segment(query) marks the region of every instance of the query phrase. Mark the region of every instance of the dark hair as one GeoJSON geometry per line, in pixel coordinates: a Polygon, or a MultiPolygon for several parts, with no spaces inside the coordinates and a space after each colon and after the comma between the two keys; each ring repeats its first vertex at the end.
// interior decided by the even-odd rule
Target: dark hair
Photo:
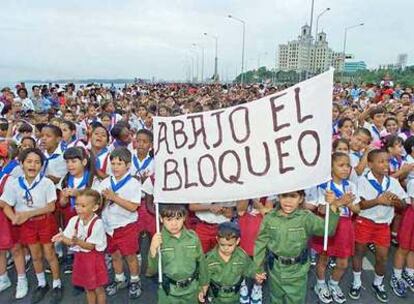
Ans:
{"type": "Polygon", "coordinates": [[[384,153],[388,154],[388,152],[384,149],[374,149],[372,150],[368,153],[368,154],[367,158],[368,162],[373,162],[374,160],[377,156],[378,155],[384,153]]]}
{"type": "Polygon", "coordinates": [[[347,117],[343,118],[341,118],[338,122],[338,127],[339,129],[342,128],[345,123],[345,122],[350,121],[353,126],[353,124],[352,119],[351,119],[347,117]]]}
{"type": "Polygon", "coordinates": [[[107,139],[107,143],[109,143],[110,139],[110,135],[108,131],[101,123],[97,122],[93,122],[92,125],[92,134],[96,129],[101,128],[104,130],[105,130],[106,135],[107,139]]]}
{"type": "Polygon", "coordinates": [[[60,128],[56,126],[51,124],[49,124],[45,125],[42,129],[43,132],[43,129],[47,128],[51,129],[53,134],[57,137],[62,137],[62,132],[60,128]]]}
{"type": "Polygon", "coordinates": [[[384,125],[385,127],[389,121],[393,121],[397,123],[398,126],[398,119],[397,121],[396,117],[389,117],[385,120],[384,125]]]}
{"type": "Polygon", "coordinates": [[[332,153],[331,159],[332,163],[333,164],[338,158],[345,157],[349,159],[349,155],[343,152],[336,152],[332,153]]]}
{"type": "Polygon", "coordinates": [[[63,122],[62,120],[62,124],[63,124],[67,125],[70,131],[76,131],[76,126],[73,122],[68,120],[64,120],[63,122]]]}
{"type": "Polygon", "coordinates": [[[403,92],[400,96],[400,98],[401,100],[404,95],[405,95],[409,97],[411,100],[411,94],[407,92],[403,92]]]}
{"type": "Polygon", "coordinates": [[[414,143],[414,136],[411,136],[407,138],[404,143],[404,148],[407,154],[411,155],[413,151],[414,143]]]}
{"type": "Polygon", "coordinates": [[[383,137],[381,140],[382,147],[386,149],[388,151],[389,148],[392,148],[395,144],[400,143],[402,146],[404,143],[404,142],[402,138],[398,136],[394,135],[390,135],[383,137]]]}
{"type": "MultiPolygon", "coordinates": [[[[71,147],[66,150],[63,155],[64,160],[75,159],[79,159],[80,161],[87,160],[87,163],[84,169],[89,171],[89,178],[87,182],[86,188],[90,188],[92,186],[94,179],[95,174],[94,162],[89,158],[87,153],[84,148],[78,147],[71,147]]],[[[68,180],[70,175],[69,171],[65,176],[62,181],[62,189],[66,188],[68,185],[68,180]]]]}
{"type": "Polygon", "coordinates": [[[111,119],[112,117],[110,113],[106,112],[102,112],[99,116],[100,119],[104,119],[102,118],[107,117],[111,119]]]}
{"type": "Polygon", "coordinates": [[[223,222],[225,223],[221,223],[218,227],[218,231],[217,236],[219,238],[224,238],[227,240],[240,238],[240,228],[236,223],[230,222],[223,222]]]}
{"type": "Polygon", "coordinates": [[[291,193],[298,193],[300,196],[305,197],[305,191],[303,190],[295,190],[297,191],[292,191],[280,194],[278,195],[281,196],[287,196],[291,193]]]}
{"type": "Polygon", "coordinates": [[[350,146],[350,144],[348,140],[344,138],[339,138],[335,140],[332,145],[332,149],[335,150],[338,148],[339,144],[341,144],[342,143],[347,145],[349,150],[350,146]]]}
{"type": "Polygon", "coordinates": [[[372,140],[372,136],[370,132],[367,128],[361,127],[357,129],[354,133],[354,135],[362,134],[367,136],[370,140],[371,142],[372,140]]]}
{"type": "Polygon", "coordinates": [[[31,132],[29,133],[33,132],[33,128],[30,124],[26,123],[24,123],[18,128],[18,132],[20,133],[27,132],[31,132]]]}
{"type": "Polygon", "coordinates": [[[150,131],[146,129],[141,129],[136,133],[136,137],[137,136],[141,134],[146,135],[149,139],[152,144],[153,140],[153,133],[150,131]]]}
{"type": "Polygon", "coordinates": [[[94,200],[95,204],[99,205],[100,207],[102,204],[102,198],[99,192],[98,191],[86,188],[84,189],[79,191],[77,195],[77,197],[83,196],[92,197],[94,200]]]}
{"type": "Polygon", "coordinates": [[[37,148],[29,148],[20,152],[19,157],[19,159],[20,163],[24,163],[24,162],[30,153],[32,153],[36,154],[40,157],[41,163],[42,167],[43,166],[45,159],[45,157],[41,150],[37,148]]]}
{"type": "Polygon", "coordinates": [[[129,125],[125,122],[121,121],[121,122],[116,123],[112,128],[110,132],[113,138],[118,139],[119,139],[121,135],[123,130],[129,128],[129,125]]]}
{"type": "Polygon", "coordinates": [[[132,154],[131,153],[128,148],[124,147],[118,147],[112,151],[110,155],[110,159],[111,161],[116,158],[117,158],[120,160],[125,162],[126,164],[131,163],[132,154]]]}
{"type": "Polygon", "coordinates": [[[37,146],[36,141],[35,139],[30,136],[25,136],[21,139],[20,143],[23,143],[23,141],[28,140],[32,141],[34,147],[35,147],[37,146]]]}
{"type": "Polygon", "coordinates": [[[37,123],[36,125],[35,123],[35,128],[40,132],[42,131],[43,127],[44,127],[48,124],[44,123],[37,123]]]}
{"type": "Polygon", "coordinates": [[[370,111],[369,115],[371,119],[373,119],[375,115],[380,114],[386,114],[386,110],[385,108],[381,106],[378,106],[374,108],[370,111]]]}
{"type": "Polygon", "coordinates": [[[7,121],[1,120],[0,121],[0,131],[7,131],[9,127],[9,123],[7,121]]]}
{"type": "Polygon", "coordinates": [[[163,218],[179,218],[186,217],[188,212],[186,206],[183,204],[160,204],[160,217],[163,218]]]}

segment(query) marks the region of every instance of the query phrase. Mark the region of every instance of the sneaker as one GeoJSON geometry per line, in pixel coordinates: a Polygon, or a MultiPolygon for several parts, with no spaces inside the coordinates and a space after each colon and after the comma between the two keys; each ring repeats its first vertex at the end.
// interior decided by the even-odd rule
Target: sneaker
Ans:
{"type": "Polygon", "coordinates": [[[316,266],[317,260],[316,254],[312,253],[310,255],[310,262],[311,266],[316,266]]]}
{"type": "Polygon", "coordinates": [[[262,287],[261,285],[257,285],[255,284],[252,289],[250,297],[251,301],[250,303],[253,304],[262,304],[262,287]]]}
{"type": "Polygon", "coordinates": [[[56,304],[60,303],[63,297],[63,294],[62,287],[61,286],[53,288],[51,294],[49,303],[52,304],[56,304]]]}
{"type": "Polygon", "coordinates": [[[335,268],[336,264],[336,259],[334,257],[330,257],[329,260],[328,264],[328,268],[329,270],[333,270],[335,268]]]}
{"type": "Polygon", "coordinates": [[[64,262],[63,270],[64,274],[71,274],[73,269],[73,256],[71,255],[69,255],[65,257],[64,262]]]}
{"type": "Polygon", "coordinates": [[[243,281],[240,290],[240,304],[246,304],[250,303],[249,291],[245,281],[243,281]]]}
{"type": "Polygon", "coordinates": [[[329,285],[329,290],[331,295],[333,299],[336,303],[344,303],[346,302],[346,298],[341,289],[339,285],[329,285]]]}
{"type": "Polygon", "coordinates": [[[31,264],[31,259],[27,259],[29,260],[25,260],[25,266],[26,274],[31,268],[32,262],[31,264]]]}
{"type": "Polygon", "coordinates": [[[12,285],[10,280],[8,276],[7,275],[5,279],[0,281],[0,292],[1,292],[7,289],[12,285]]]}
{"type": "Polygon", "coordinates": [[[14,266],[14,261],[12,256],[10,256],[12,255],[8,256],[7,261],[7,267],[6,265],[7,270],[9,270],[13,268],[14,266]]]}
{"type": "Polygon", "coordinates": [[[128,285],[126,280],[121,282],[114,281],[109,285],[105,288],[106,292],[108,296],[111,296],[115,295],[118,291],[118,290],[126,288],[128,285]]]}
{"type": "Polygon", "coordinates": [[[47,285],[43,286],[45,287],[37,286],[32,295],[31,302],[33,304],[40,302],[45,296],[49,289],[49,286],[47,285]]]}
{"type": "Polygon", "coordinates": [[[358,300],[360,298],[361,290],[361,286],[356,287],[353,285],[352,285],[348,293],[348,295],[351,299],[356,300],[358,300]]]}
{"type": "Polygon", "coordinates": [[[112,257],[110,255],[106,254],[105,257],[105,263],[108,270],[109,271],[111,271],[112,267],[112,257]]]}
{"type": "Polygon", "coordinates": [[[138,298],[141,294],[142,293],[141,282],[139,281],[135,282],[131,282],[129,286],[129,292],[128,290],[129,298],[134,299],[138,298]]]}
{"type": "Polygon", "coordinates": [[[23,280],[18,280],[16,288],[15,298],[17,299],[21,299],[25,297],[27,295],[28,291],[28,283],[27,279],[21,279],[23,280]]]}
{"type": "Polygon", "coordinates": [[[370,242],[367,246],[370,251],[374,254],[376,253],[375,244],[371,243],[370,242]]]}
{"type": "Polygon", "coordinates": [[[404,280],[401,278],[399,279],[393,274],[390,281],[390,285],[395,295],[399,297],[405,297],[407,290],[404,280]]]}
{"type": "Polygon", "coordinates": [[[413,292],[414,292],[414,276],[411,276],[404,270],[402,274],[402,277],[405,282],[407,287],[413,292]]]}
{"type": "Polygon", "coordinates": [[[314,292],[315,292],[319,299],[322,303],[330,303],[332,302],[332,298],[329,290],[326,284],[316,284],[314,288],[314,292]]]}
{"type": "Polygon", "coordinates": [[[380,302],[387,303],[388,301],[388,296],[386,291],[385,288],[384,284],[376,285],[372,284],[372,289],[374,292],[376,297],[380,302]]]}

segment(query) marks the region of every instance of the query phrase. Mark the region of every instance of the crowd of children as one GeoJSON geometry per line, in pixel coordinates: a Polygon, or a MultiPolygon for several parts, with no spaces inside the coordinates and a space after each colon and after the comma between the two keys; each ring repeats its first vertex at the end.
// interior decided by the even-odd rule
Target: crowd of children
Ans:
{"type": "MultiPolygon", "coordinates": [[[[387,262],[393,258],[393,270],[388,280],[393,293],[399,297],[413,297],[414,285],[414,150],[414,109],[410,90],[389,96],[390,88],[361,86],[359,94],[352,94],[346,87],[335,85],[333,103],[332,179],[315,187],[267,197],[207,204],[191,202],[187,205],[173,204],[160,204],[161,231],[157,233],[153,192],[155,178],[154,173],[152,119],[154,115],[166,116],[214,109],[246,102],[277,91],[274,87],[240,87],[168,85],[153,86],[141,84],[114,91],[99,87],[76,88],[69,84],[57,103],[51,102],[47,113],[41,103],[22,109],[23,86],[19,88],[20,99],[11,98],[12,90],[4,89],[0,102],[4,104],[0,126],[0,293],[13,285],[8,273],[12,260],[17,274],[15,299],[27,297],[29,289],[26,273],[32,264],[38,284],[31,295],[31,303],[39,303],[50,290],[49,303],[59,303],[64,296],[61,275],[71,275],[73,287],[86,292],[87,303],[106,303],[106,297],[116,295],[120,289],[127,288],[130,299],[137,299],[145,290],[140,278],[140,236],[152,237],[148,255],[146,276],[155,275],[159,268],[158,258],[161,254],[162,284],[158,291],[158,303],[264,303],[262,285],[266,283],[269,287],[268,303],[305,303],[311,257],[317,256],[315,293],[322,303],[344,303],[349,298],[359,300],[362,290],[362,262],[369,249],[375,255],[374,276],[371,288],[378,301],[388,302],[385,279],[387,262]],[[341,281],[347,268],[352,268],[353,282],[348,292],[342,292],[341,281]],[[325,213],[330,210],[328,247],[324,250],[325,213]],[[390,256],[391,243],[397,247],[395,254],[390,256]],[[45,272],[51,272],[52,281],[48,284],[45,272]],[[373,95],[367,102],[366,93],[373,95]]],[[[42,86],[43,98],[49,100],[57,88],[42,86]]]]}

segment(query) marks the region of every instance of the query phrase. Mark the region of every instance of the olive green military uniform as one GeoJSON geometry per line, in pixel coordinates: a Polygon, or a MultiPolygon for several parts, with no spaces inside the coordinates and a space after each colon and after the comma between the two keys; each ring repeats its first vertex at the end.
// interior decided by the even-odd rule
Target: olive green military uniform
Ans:
{"type": "MultiPolygon", "coordinates": [[[[307,278],[310,265],[309,261],[306,257],[309,237],[313,235],[324,236],[324,219],[317,216],[307,210],[302,209],[298,209],[287,216],[280,214],[279,210],[273,210],[264,217],[255,245],[254,258],[257,273],[261,273],[265,271],[264,265],[266,261],[266,255],[268,251],[279,257],[273,260],[273,268],[268,270],[268,278],[270,285],[270,303],[275,304],[301,304],[305,303],[306,292],[307,288],[307,278]],[[282,259],[293,258],[301,256],[306,256],[301,262],[289,264],[282,263],[282,259]]],[[[329,235],[334,234],[339,217],[337,213],[330,211],[329,235]]]]}
{"type": "MultiPolygon", "coordinates": [[[[221,287],[218,291],[217,296],[213,297],[212,303],[217,304],[227,304],[231,303],[238,304],[240,300],[240,294],[238,289],[236,292],[230,292],[224,289],[229,289],[238,285],[239,289],[242,278],[255,277],[255,268],[252,260],[241,248],[237,247],[230,258],[228,262],[226,262],[220,257],[217,246],[207,254],[206,261],[210,284],[215,284],[216,288],[218,283],[221,287]]],[[[210,290],[209,295],[213,295],[212,290],[210,290]]],[[[209,288],[213,289],[213,287],[209,288]]]]}
{"type": "MultiPolygon", "coordinates": [[[[201,290],[201,286],[208,285],[208,278],[204,254],[202,250],[200,242],[196,234],[192,231],[183,228],[179,238],[173,237],[164,227],[161,232],[162,240],[161,250],[162,266],[162,273],[173,281],[181,282],[193,277],[196,271],[198,272],[198,277],[191,281],[188,286],[182,287],[172,284],[168,284],[170,289],[168,295],[163,288],[158,288],[158,303],[163,304],[181,304],[198,303],[198,294],[201,290]]],[[[147,274],[152,275],[157,272],[158,264],[158,255],[153,258],[148,254],[148,265],[147,274]]]]}

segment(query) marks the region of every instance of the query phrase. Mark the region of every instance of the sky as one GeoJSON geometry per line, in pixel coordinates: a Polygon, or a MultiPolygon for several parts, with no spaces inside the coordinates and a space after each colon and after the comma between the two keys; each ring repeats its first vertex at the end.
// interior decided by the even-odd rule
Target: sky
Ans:
{"type": "MultiPolygon", "coordinates": [[[[180,80],[188,77],[194,61],[194,72],[201,76],[201,48],[204,47],[204,76],[212,76],[214,65],[214,35],[218,36],[218,71],[222,79],[233,79],[241,69],[242,41],[242,24],[226,17],[230,14],[244,20],[246,25],[245,56],[245,70],[256,68],[260,64],[273,69],[278,45],[298,37],[302,25],[310,22],[311,0],[111,0],[1,0],[0,21],[0,83],[25,79],[100,78],[132,78],[136,77],[148,79],[180,80]],[[203,36],[204,31],[212,37],[203,36]]],[[[314,27],[317,15],[327,7],[331,9],[319,19],[319,29],[326,31],[330,47],[336,51],[342,51],[345,27],[363,22],[363,27],[353,29],[348,32],[347,53],[354,54],[354,60],[364,60],[370,69],[382,64],[395,63],[399,53],[407,53],[409,65],[414,63],[414,42],[412,28],[409,24],[414,8],[414,0],[315,0],[314,27]]]]}

